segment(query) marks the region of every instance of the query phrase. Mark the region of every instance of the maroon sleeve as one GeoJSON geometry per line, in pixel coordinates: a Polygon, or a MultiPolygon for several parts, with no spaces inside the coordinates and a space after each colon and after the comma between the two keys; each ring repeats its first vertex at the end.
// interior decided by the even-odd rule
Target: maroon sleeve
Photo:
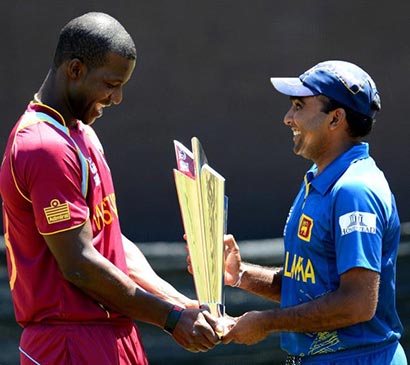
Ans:
{"type": "Polygon", "coordinates": [[[16,137],[13,152],[13,167],[16,185],[24,197],[32,203],[36,224],[40,234],[50,234],[74,228],[84,223],[89,214],[89,209],[81,191],[81,167],[78,155],[75,148],[70,139],[45,123],[39,123],[20,132],[26,134],[24,138],[19,133],[16,137]]]}

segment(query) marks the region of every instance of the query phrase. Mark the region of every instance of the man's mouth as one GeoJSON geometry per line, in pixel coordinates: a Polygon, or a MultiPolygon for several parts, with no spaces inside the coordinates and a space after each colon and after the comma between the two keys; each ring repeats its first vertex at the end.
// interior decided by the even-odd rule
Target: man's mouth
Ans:
{"type": "Polygon", "coordinates": [[[97,103],[99,104],[96,104],[97,117],[98,118],[102,117],[103,113],[103,109],[105,106],[101,104],[97,103]]]}
{"type": "Polygon", "coordinates": [[[298,130],[294,129],[292,129],[293,135],[293,139],[295,142],[295,139],[299,137],[301,134],[302,133],[298,130]]]}

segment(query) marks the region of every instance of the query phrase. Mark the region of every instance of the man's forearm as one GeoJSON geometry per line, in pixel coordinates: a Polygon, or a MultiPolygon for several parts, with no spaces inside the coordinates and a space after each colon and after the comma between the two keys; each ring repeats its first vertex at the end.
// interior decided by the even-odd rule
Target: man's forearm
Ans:
{"type": "Polygon", "coordinates": [[[124,236],[123,237],[123,243],[126,256],[128,269],[130,278],[143,290],[148,292],[164,300],[185,308],[198,308],[198,303],[196,300],[192,300],[181,293],[169,283],[163,279],[155,272],[138,246],[124,236]]]}
{"type": "Polygon", "coordinates": [[[242,274],[240,288],[254,294],[276,302],[280,302],[282,275],[282,268],[277,267],[271,268],[251,264],[242,262],[241,267],[242,274]]]}
{"type": "Polygon", "coordinates": [[[270,310],[259,312],[252,322],[262,324],[268,331],[311,332],[330,331],[339,328],[350,326],[359,323],[368,321],[373,318],[377,307],[379,282],[380,278],[378,273],[373,271],[362,268],[354,268],[342,274],[339,287],[336,289],[316,298],[300,304],[283,308],[274,308],[270,310]]]}

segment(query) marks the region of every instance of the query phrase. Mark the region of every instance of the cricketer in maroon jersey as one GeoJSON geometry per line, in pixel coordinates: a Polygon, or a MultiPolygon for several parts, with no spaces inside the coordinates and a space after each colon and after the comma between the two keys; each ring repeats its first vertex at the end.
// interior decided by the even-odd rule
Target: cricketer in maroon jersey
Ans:
{"type": "Polygon", "coordinates": [[[52,252],[46,248],[43,236],[66,231],[83,225],[89,219],[92,226],[94,247],[117,267],[128,274],[122,242],[114,191],[111,175],[98,140],[92,128],[78,121],[76,126],[69,128],[70,137],[43,119],[41,113],[45,113],[64,126],[64,121],[58,112],[42,104],[31,103],[10,136],[5,154],[6,158],[3,164],[1,178],[1,190],[4,197],[4,212],[9,252],[13,265],[9,265],[11,272],[11,285],[17,321],[23,326],[29,323],[44,321],[90,321],[120,317],[119,313],[102,308],[96,301],[75,287],[62,276],[52,252]],[[78,154],[72,141],[76,142],[88,164],[87,185],[86,197],[81,190],[82,178],[78,154]],[[25,260],[30,260],[31,264],[27,266],[25,260]]]}
{"type": "Polygon", "coordinates": [[[155,273],[139,249],[121,233],[111,174],[98,139],[90,125],[103,114],[102,109],[121,102],[123,85],[129,80],[135,67],[136,55],[134,43],[124,28],[114,18],[102,13],[88,13],[69,22],[61,32],[52,67],[34,99],[11,132],[0,171],[0,191],[3,201],[3,215],[10,284],[17,322],[24,327],[20,343],[21,364],[146,364],[147,361],[134,320],[140,320],[166,329],[181,346],[191,351],[205,351],[213,347],[219,339],[212,328],[217,325],[211,315],[198,309],[197,302],[185,297],[155,273]]]}

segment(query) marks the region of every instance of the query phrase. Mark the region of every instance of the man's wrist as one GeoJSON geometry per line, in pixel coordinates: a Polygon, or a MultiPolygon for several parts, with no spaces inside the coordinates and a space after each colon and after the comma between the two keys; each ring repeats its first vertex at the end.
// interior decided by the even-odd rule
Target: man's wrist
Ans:
{"type": "Polygon", "coordinates": [[[242,283],[243,274],[244,274],[246,270],[245,269],[243,263],[242,263],[240,267],[240,269],[238,273],[238,277],[237,281],[233,284],[230,286],[235,287],[240,287],[242,283]]]}
{"type": "Polygon", "coordinates": [[[165,320],[164,330],[171,335],[172,335],[175,328],[177,324],[184,309],[184,308],[181,307],[177,305],[173,305],[173,306],[169,313],[168,314],[166,321],[165,320]]]}

